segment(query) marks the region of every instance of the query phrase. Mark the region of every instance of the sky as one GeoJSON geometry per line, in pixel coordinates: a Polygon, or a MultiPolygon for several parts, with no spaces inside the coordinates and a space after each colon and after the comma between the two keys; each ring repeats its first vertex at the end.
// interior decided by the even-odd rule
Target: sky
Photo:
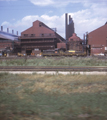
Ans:
{"type": "Polygon", "coordinates": [[[57,28],[57,33],[63,37],[65,38],[65,13],[68,13],[72,18],[74,22],[75,32],[82,40],[83,38],[83,34],[86,34],[86,32],[90,32],[104,25],[107,21],[107,0],[0,0],[0,26],[3,26],[3,30],[6,31],[8,27],[11,34],[13,29],[14,31],[15,35],[17,30],[19,34],[19,36],[21,32],[27,29],[32,26],[32,23],[37,20],[38,20],[44,23],[51,28],[57,28]]]}

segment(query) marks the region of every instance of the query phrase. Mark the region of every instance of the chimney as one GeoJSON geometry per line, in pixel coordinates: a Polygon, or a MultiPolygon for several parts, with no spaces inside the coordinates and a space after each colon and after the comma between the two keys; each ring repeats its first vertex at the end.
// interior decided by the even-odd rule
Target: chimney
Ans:
{"type": "Polygon", "coordinates": [[[7,33],[9,33],[9,28],[7,28],[7,33]]]}
{"type": "Polygon", "coordinates": [[[65,17],[65,33],[66,41],[68,38],[68,34],[67,36],[68,30],[68,14],[66,12],[65,17]]]}
{"type": "Polygon", "coordinates": [[[85,45],[86,43],[85,34],[83,34],[83,39],[85,45]]]}
{"type": "Polygon", "coordinates": [[[14,34],[14,30],[12,30],[12,34],[14,34]]]}
{"type": "Polygon", "coordinates": [[[3,26],[1,26],[1,31],[3,31],[3,26]]]}
{"type": "Polygon", "coordinates": [[[69,25],[71,20],[71,15],[69,15],[69,25]]]}
{"type": "Polygon", "coordinates": [[[16,34],[17,34],[18,37],[18,30],[16,34]]]}

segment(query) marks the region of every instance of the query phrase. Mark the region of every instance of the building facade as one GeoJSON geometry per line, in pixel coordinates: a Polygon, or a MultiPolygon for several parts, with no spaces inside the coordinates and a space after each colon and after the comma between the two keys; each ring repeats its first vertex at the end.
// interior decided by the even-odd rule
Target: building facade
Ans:
{"type": "Polygon", "coordinates": [[[83,49],[82,41],[74,32],[73,34],[68,40],[68,44],[69,50],[82,51],[83,49]]]}
{"type": "Polygon", "coordinates": [[[91,32],[87,34],[87,42],[89,49],[90,47],[89,51],[90,55],[98,55],[102,54],[107,55],[107,22],[106,24],[91,32]]]}
{"type": "Polygon", "coordinates": [[[65,32],[67,45],[67,49],[69,50],[82,51],[83,50],[82,41],[77,35],[75,32],[74,24],[73,20],[70,15],[68,16],[67,12],[65,15],[65,32]]]}
{"type": "Polygon", "coordinates": [[[17,41],[18,43],[18,35],[15,35],[13,29],[11,34],[10,32],[9,34],[9,28],[7,28],[7,32],[4,32],[3,30],[3,26],[1,26],[0,35],[0,53],[4,53],[4,52],[8,53],[6,52],[11,53],[9,52],[14,51],[14,45],[17,41]]]}
{"type": "Polygon", "coordinates": [[[42,22],[38,20],[34,22],[33,21],[33,26],[22,32],[20,38],[19,37],[21,44],[21,52],[23,53],[30,54],[28,55],[32,54],[36,55],[35,54],[39,52],[37,51],[41,51],[49,49],[51,50],[57,48],[57,43],[60,43],[65,42],[65,39],[60,36],[60,35],[56,33],[56,31],[50,28],[42,22]]]}

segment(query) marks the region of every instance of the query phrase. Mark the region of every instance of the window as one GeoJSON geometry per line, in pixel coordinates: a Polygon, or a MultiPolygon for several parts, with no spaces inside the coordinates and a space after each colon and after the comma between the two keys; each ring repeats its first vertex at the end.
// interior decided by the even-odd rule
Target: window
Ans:
{"type": "Polygon", "coordinates": [[[44,23],[39,23],[39,27],[41,27],[43,24],[44,23]]]}
{"type": "Polygon", "coordinates": [[[44,35],[45,34],[41,34],[42,38],[44,35]]]}
{"type": "Polygon", "coordinates": [[[32,37],[33,37],[36,35],[34,34],[29,35],[32,37]]]}
{"type": "Polygon", "coordinates": [[[73,41],[73,39],[69,39],[72,41],[73,41]]]}
{"type": "Polygon", "coordinates": [[[41,27],[41,24],[39,24],[39,27],[41,27]]]}
{"type": "Polygon", "coordinates": [[[28,34],[24,34],[24,37],[28,37],[28,34]]]}

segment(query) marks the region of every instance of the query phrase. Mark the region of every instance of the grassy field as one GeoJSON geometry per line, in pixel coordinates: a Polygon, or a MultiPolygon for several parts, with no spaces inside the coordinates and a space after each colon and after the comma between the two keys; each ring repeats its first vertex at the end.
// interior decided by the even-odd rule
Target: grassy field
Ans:
{"type": "Polygon", "coordinates": [[[43,58],[39,57],[41,58],[27,59],[28,58],[18,59],[4,60],[0,60],[0,66],[107,66],[107,59],[100,59],[92,57],[41,57],[43,58]]]}
{"type": "Polygon", "coordinates": [[[107,76],[105,75],[101,76],[97,76],[77,75],[36,75],[38,74],[26,75],[21,74],[19,75],[15,75],[4,73],[0,75],[0,120],[107,120],[107,76]]]}

